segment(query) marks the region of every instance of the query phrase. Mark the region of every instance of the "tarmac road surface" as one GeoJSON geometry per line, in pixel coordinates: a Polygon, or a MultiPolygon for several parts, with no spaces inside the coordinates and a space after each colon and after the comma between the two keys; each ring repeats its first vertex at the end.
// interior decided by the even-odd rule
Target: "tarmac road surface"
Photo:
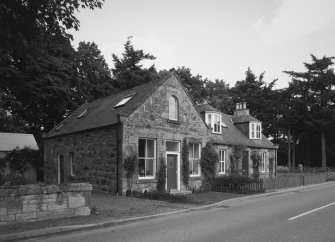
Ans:
{"type": "Polygon", "coordinates": [[[37,239],[41,241],[83,241],[143,241],[147,242],[156,241],[234,241],[312,241],[335,241],[335,182],[315,187],[281,194],[273,194],[266,196],[257,196],[227,201],[219,206],[196,211],[192,211],[140,221],[130,223],[107,228],[84,231],[68,234],[62,234],[37,239]]]}

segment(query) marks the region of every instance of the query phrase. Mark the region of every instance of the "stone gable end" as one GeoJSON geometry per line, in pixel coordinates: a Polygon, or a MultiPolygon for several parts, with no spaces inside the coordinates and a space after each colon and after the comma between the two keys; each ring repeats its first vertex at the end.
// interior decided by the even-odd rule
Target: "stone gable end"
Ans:
{"type": "Polygon", "coordinates": [[[191,100],[178,80],[173,76],[171,76],[136,110],[128,117],[127,126],[135,126],[145,128],[149,130],[153,128],[159,128],[163,130],[168,130],[172,132],[184,133],[187,132],[200,132],[206,134],[207,132],[207,127],[201,116],[196,110],[191,100]],[[172,96],[176,97],[179,105],[178,122],[166,122],[169,118],[169,98],[172,96]]]}

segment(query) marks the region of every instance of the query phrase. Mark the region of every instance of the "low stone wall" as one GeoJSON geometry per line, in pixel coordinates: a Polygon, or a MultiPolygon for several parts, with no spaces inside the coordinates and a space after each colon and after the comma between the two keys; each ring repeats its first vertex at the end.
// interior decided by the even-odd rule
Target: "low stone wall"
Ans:
{"type": "Polygon", "coordinates": [[[0,189],[0,224],[4,224],[38,220],[44,220],[58,218],[80,216],[90,215],[90,202],[92,187],[92,185],[85,183],[79,183],[75,184],[47,185],[21,185],[16,187],[0,189]]]}

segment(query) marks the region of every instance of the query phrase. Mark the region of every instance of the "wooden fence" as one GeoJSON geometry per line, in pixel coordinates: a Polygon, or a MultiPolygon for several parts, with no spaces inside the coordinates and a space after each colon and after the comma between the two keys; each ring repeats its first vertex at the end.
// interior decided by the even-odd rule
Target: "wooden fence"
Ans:
{"type": "Polygon", "coordinates": [[[294,187],[307,185],[316,184],[324,182],[326,182],[329,176],[329,174],[328,173],[306,174],[297,174],[287,173],[285,174],[280,174],[277,178],[263,179],[264,188],[266,191],[284,188],[294,187]]]}
{"type": "Polygon", "coordinates": [[[284,174],[280,174],[277,178],[273,178],[255,179],[243,177],[228,177],[230,176],[215,179],[212,188],[213,191],[225,192],[242,193],[260,193],[273,190],[285,188],[295,187],[314,184],[322,183],[327,181],[331,177],[335,178],[335,173],[324,173],[304,174],[286,173],[284,174]]]}
{"type": "Polygon", "coordinates": [[[260,193],[265,192],[262,179],[254,179],[242,177],[226,177],[222,178],[216,178],[213,184],[212,189],[214,191],[224,192],[243,193],[260,193]]]}

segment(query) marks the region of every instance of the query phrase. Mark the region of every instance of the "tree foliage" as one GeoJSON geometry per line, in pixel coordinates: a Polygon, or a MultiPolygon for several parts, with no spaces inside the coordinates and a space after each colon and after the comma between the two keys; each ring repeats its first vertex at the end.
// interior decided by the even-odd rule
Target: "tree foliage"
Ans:
{"type": "Polygon", "coordinates": [[[253,152],[252,152],[251,156],[253,171],[253,177],[257,179],[259,178],[259,169],[261,162],[261,154],[260,156],[259,152],[255,151],[253,152]]]}
{"type": "Polygon", "coordinates": [[[156,69],[154,65],[152,65],[148,68],[144,68],[140,62],[157,59],[153,55],[146,53],[142,50],[136,50],[133,45],[131,41],[132,37],[129,37],[124,45],[124,52],[122,53],[122,57],[118,57],[118,56],[114,54],[112,55],[114,64],[114,68],[112,68],[112,71],[115,83],[115,87],[118,91],[122,91],[157,79],[158,75],[156,69]]]}
{"type": "MultiPolygon", "coordinates": [[[[72,36],[66,33],[66,29],[79,29],[79,22],[74,13],[81,8],[100,8],[103,2],[99,0],[67,0],[35,1],[6,0],[1,2],[0,7],[0,58],[0,98],[5,101],[1,105],[1,109],[6,113],[6,120],[25,123],[22,128],[26,131],[34,134],[39,141],[44,130],[49,131],[55,123],[59,122],[79,104],[74,103],[76,92],[74,87],[76,82],[76,54],[70,43],[72,36]]],[[[2,125],[3,131],[8,131],[12,128],[2,125]]]]}
{"type": "Polygon", "coordinates": [[[43,163],[41,154],[38,150],[34,150],[28,147],[23,147],[25,148],[21,149],[17,147],[18,148],[16,148],[10,152],[8,152],[4,158],[0,160],[1,167],[3,167],[7,165],[5,164],[9,164],[9,166],[11,173],[18,173],[22,177],[27,170],[32,167],[36,168],[42,165],[43,163]]]}
{"type": "Polygon", "coordinates": [[[164,157],[162,155],[159,159],[159,167],[158,174],[157,187],[157,191],[162,192],[166,191],[165,190],[166,184],[166,176],[167,178],[166,169],[166,161],[164,157]]]}
{"type": "Polygon", "coordinates": [[[202,174],[203,174],[205,179],[207,183],[211,184],[214,178],[215,178],[216,164],[219,160],[218,154],[212,146],[211,143],[207,142],[205,147],[202,149],[200,162],[202,174]]]}
{"type": "Polygon", "coordinates": [[[182,153],[181,151],[182,159],[182,172],[183,182],[186,187],[188,187],[189,179],[189,146],[187,142],[186,138],[183,139],[182,148],[182,153]]]}
{"type": "Polygon", "coordinates": [[[232,151],[230,157],[230,164],[231,174],[234,176],[241,176],[242,174],[242,161],[245,150],[245,147],[241,145],[233,145],[232,147],[232,151]]]}

